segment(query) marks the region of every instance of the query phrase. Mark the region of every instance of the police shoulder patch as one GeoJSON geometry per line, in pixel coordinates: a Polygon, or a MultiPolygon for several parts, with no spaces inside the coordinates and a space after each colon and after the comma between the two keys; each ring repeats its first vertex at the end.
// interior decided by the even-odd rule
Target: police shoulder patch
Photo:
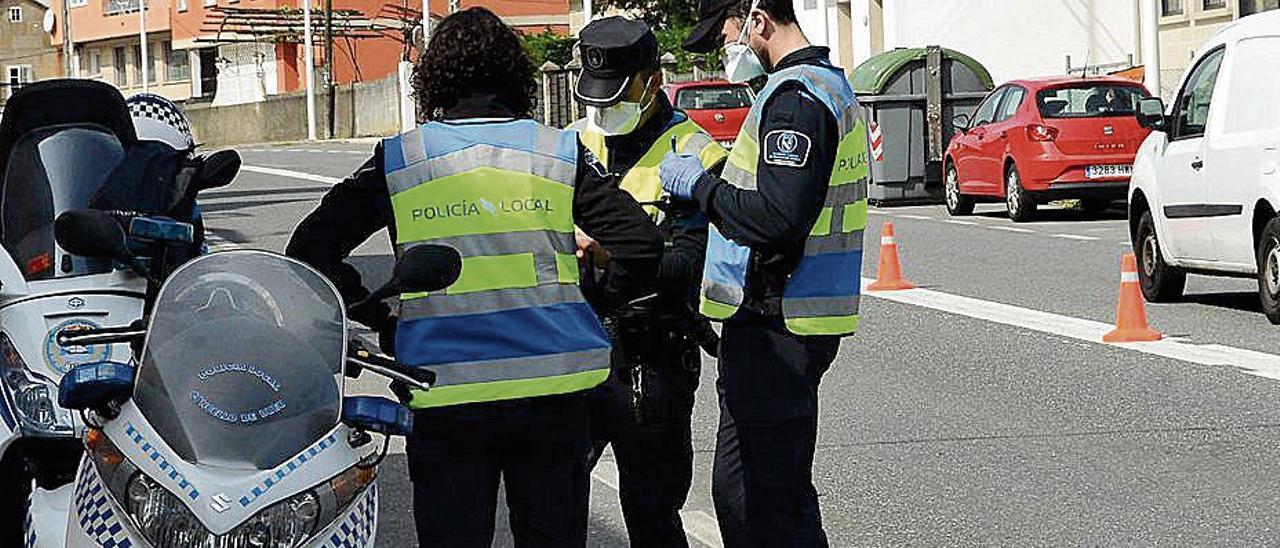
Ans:
{"type": "Polygon", "coordinates": [[[804,167],[807,163],[811,145],[810,137],[802,133],[792,130],[775,130],[768,133],[765,137],[764,155],[763,159],[766,164],[794,168],[804,167]]]}

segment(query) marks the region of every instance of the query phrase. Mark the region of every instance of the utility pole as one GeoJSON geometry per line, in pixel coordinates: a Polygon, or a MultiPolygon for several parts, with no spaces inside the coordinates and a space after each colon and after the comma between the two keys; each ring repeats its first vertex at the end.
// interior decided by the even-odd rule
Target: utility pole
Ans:
{"type": "Polygon", "coordinates": [[[1159,2],[1155,0],[1142,0],[1141,4],[1142,32],[1142,60],[1144,67],[1144,83],[1153,96],[1162,97],[1159,40],[1159,2]]]}
{"type": "Polygon", "coordinates": [[[141,66],[141,70],[142,88],[144,93],[148,92],[149,88],[148,84],[149,80],[150,59],[148,53],[146,21],[145,13],[146,9],[146,0],[138,0],[139,4],[140,38],[140,59],[137,59],[141,66]]]}
{"type": "Polygon", "coordinates": [[[334,44],[332,28],[332,0],[325,0],[325,27],[326,55],[328,94],[328,139],[334,139],[336,130],[336,90],[334,70],[334,44]]]}
{"type": "Polygon", "coordinates": [[[73,51],[72,52],[73,45],[71,33],[71,24],[69,6],[69,0],[61,0],[61,28],[63,47],[64,75],[69,78],[77,76],[73,71],[72,61],[73,51]]]}
{"type": "Polygon", "coordinates": [[[310,0],[302,0],[303,4],[304,26],[304,67],[306,94],[308,141],[315,141],[317,137],[316,132],[316,119],[314,95],[313,68],[313,48],[310,0]]]}

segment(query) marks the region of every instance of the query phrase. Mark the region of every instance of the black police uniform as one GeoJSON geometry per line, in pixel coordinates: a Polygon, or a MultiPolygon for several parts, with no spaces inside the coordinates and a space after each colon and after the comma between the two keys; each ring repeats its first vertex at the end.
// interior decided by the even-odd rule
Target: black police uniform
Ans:
{"type": "MultiPolygon", "coordinates": [[[[659,273],[659,297],[653,308],[624,310],[606,320],[616,335],[611,377],[593,398],[592,417],[593,455],[597,460],[607,444],[612,444],[619,472],[621,503],[632,547],[687,546],[679,511],[685,503],[692,479],[691,418],[702,360],[696,334],[714,333],[693,312],[695,290],[700,279],[707,238],[706,217],[696,212],[670,211],[660,226],[668,245],[659,273]]],[[[624,175],[656,142],[675,114],[664,96],[659,96],[659,112],[632,134],[607,137],[608,169],[615,174],[624,175]]]]}
{"type": "MultiPolygon", "coordinates": [[[[691,418],[701,365],[699,341],[713,345],[714,333],[706,322],[694,313],[707,239],[707,218],[688,205],[668,209],[659,226],[667,243],[658,278],[658,299],[622,310],[605,320],[615,343],[610,377],[592,398],[593,463],[611,443],[618,468],[621,504],[632,547],[687,547],[680,513],[692,483],[691,418]]],[[[646,24],[617,16],[595,21],[581,33],[579,46],[585,63],[577,95],[589,103],[596,97],[616,98],[635,73],[658,69],[656,40],[646,24]]],[[[632,133],[605,137],[607,169],[621,178],[649,152],[675,120],[676,113],[663,93],[658,92],[652,116],[632,133]]]]}
{"type": "MultiPolygon", "coordinates": [[[[781,297],[788,278],[800,261],[805,240],[822,208],[840,137],[837,123],[830,109],[797,82],[783,84],[764,104],[758,139],[774,131],[787,130],[807,135],[812,146],[805,164],[797,166],[758,162],[757,191],[744,191],[709,173],[695,185],[694,199],[726,238],[754,249],[747,273],[746,294],[739,313],[722,325],[717,387],[720,401],[720,422],[713,478],[713,494],[721,531],[727,547],[823,546],[827,544],[811,472],[817,434],[818,383],[835,358],[840,338],[829,336],[799,336],[786,331],[781,315],[781,297]]],[[[818,65],[829,59],[826,47],[806,47],[777,61],[775,70],[806,64],[818,65]]]]}
{"type": "MultiPolygon", "coordinates": [[[[415,486],[414,515],[420,544],[434,546],[480,547],[492,545],[499,474],[505,485],[511,530],[518,546],[568,547],[585,545],[589,487],[587,460],[590,442],[587,394],[575,394],[415,410],[414,430],[407,443],[410,477],[415,486]],[[579,494],[568,500],[556,496],[569,490],[579,494]]],[[[357,269],[344,261],[355,248],[384,227],[394,232],[393,215],[384,173],[382,148],[379,144],[371,158],[349,178],[334,186],[294,232],[286,253],[315,267],[332,280],[348,303],[368,295],[357,269]]],[[[651,291],[661,253],[661,239],[649,218],[584,147],[580,146],[573,209],[574,221],[612,250],[614,267],[594,296],[594,306],[606,308],[651,291]]],[[[478,94],[463,98],[443,115],[444,121],[474,118],[519,118],[500,95],[478,94]]],[[[381,304],[353,312],[352,319],[381,329],[385,344],[394,332],[394,322],[387,320],[388,308],[381,304]]]]}

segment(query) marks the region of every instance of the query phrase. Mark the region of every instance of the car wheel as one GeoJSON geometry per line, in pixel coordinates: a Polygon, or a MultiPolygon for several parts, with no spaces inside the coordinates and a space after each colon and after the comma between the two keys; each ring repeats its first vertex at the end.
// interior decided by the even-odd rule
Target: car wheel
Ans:
{"type": "Polygon", "coordinates": [[[972,197],[965,196],[960,193],[957,169],[953,165],[949,165],[947,171],[944,185],[946,205],[948,213],[953,216],[964,216],[972,214],[974,210],[975,202],[972,197]]]}
{"type": "Polygon", "coordinates": [[[1027,194],[1021,184],[1020,175],[1016,166],[1011,164],[1006,172],[1006,202],[1009,218],[1015,222],[1025,222],[1030,220],[1034,217],[1037,205],[1027,194]]]}
{"type": "Polygon", "coordinates": [[[1159,244],[1151,211],[1144,211],[1140,219],[1134,246],[1138,256],[1139,268],[1139,284],[1145,298],[1152,302],[1171,302],[1181,298],[1187,281],[1185,272],[1166,263],[1159,244]]]}
{"type": "Polygon", "coordinates": [[[1274,324],[1280,325],[1280,217],[1268,222],[1261,235],[1258,247],[1259,277],[1259,288],[1260,298],[1263,310],[1269,320],[1274,324]]]}

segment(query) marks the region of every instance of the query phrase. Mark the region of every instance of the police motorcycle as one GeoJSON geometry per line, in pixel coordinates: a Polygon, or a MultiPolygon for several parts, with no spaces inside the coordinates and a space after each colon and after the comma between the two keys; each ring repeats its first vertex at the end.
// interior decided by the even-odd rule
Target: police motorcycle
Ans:
{"type": "MultiPolygon", "coordinates": [[[[139,204],[149,212],[180,216],[192,210],[197,191],[229,183],[238,169],[239,157],[229,151],[206,158],[188,154],[168,158],[139,140],[123,96],[108,84],[79,80],[56,80],[30,84],[12,94],[0,125],[0,281],[0,487],[0,546],[16,546],[22,540],[23,522],[33,484],[46,492],[71,483],[80,459],[77,416],[56,403],[59,378],[79,364],[113,359],[129,361],[131,348],[126,344],[57,345],[58,332],[127,322],[140,316],[146,299],[146,278],[133,268],[117,268],[111,260],[82,257],[69,253],[55,241],[55,218],[71,209],[94,207],[116,210],[117,221],[129,225],[138,214],[120,208],[139,204]]],[[[136,246],[156,245],[146,234],[162,227],[139,219],[136,246]]],[[[165,253],[175,263],[192,252],[190,242],[165,253]]],[[[57,513],[57,508],[44,508],[40,511],[57,513]]]]}
{"type": "MultiPolygon", "coordinates": [[[[61,523],[33,524],[28,546],[130,546],[222,548],[374,545],[378,503],[377,468],[387,452],[389,436],[409,434],[412,417],[404,404],[381,397],[343,396],[344,377],[369,371],[390,379],[401,388],[429,389],[435,377],[430,371],[402,366],[348,337],[343,299],[324,276],[294,259],[264,251],[232,250],[203,255],[177,268],[160,287],[145,326],[133,325],[60,332],[59,345],[142,343],[138,366],[104,360],[79,366],[63,377],[59,387],[59,404],[82,414],[87,430],[67,515],[61,523]]],[[[420,246],[403,253],[388,284],[354,306],[400,293],[439,290],[456,281],[462,260],[450,247],[420,246]]],[[[59,239],[63,246],[85,256],[119,256],[127,253],[123,234],[108,235],[114,224],[69,217],[59,239]]]]}

